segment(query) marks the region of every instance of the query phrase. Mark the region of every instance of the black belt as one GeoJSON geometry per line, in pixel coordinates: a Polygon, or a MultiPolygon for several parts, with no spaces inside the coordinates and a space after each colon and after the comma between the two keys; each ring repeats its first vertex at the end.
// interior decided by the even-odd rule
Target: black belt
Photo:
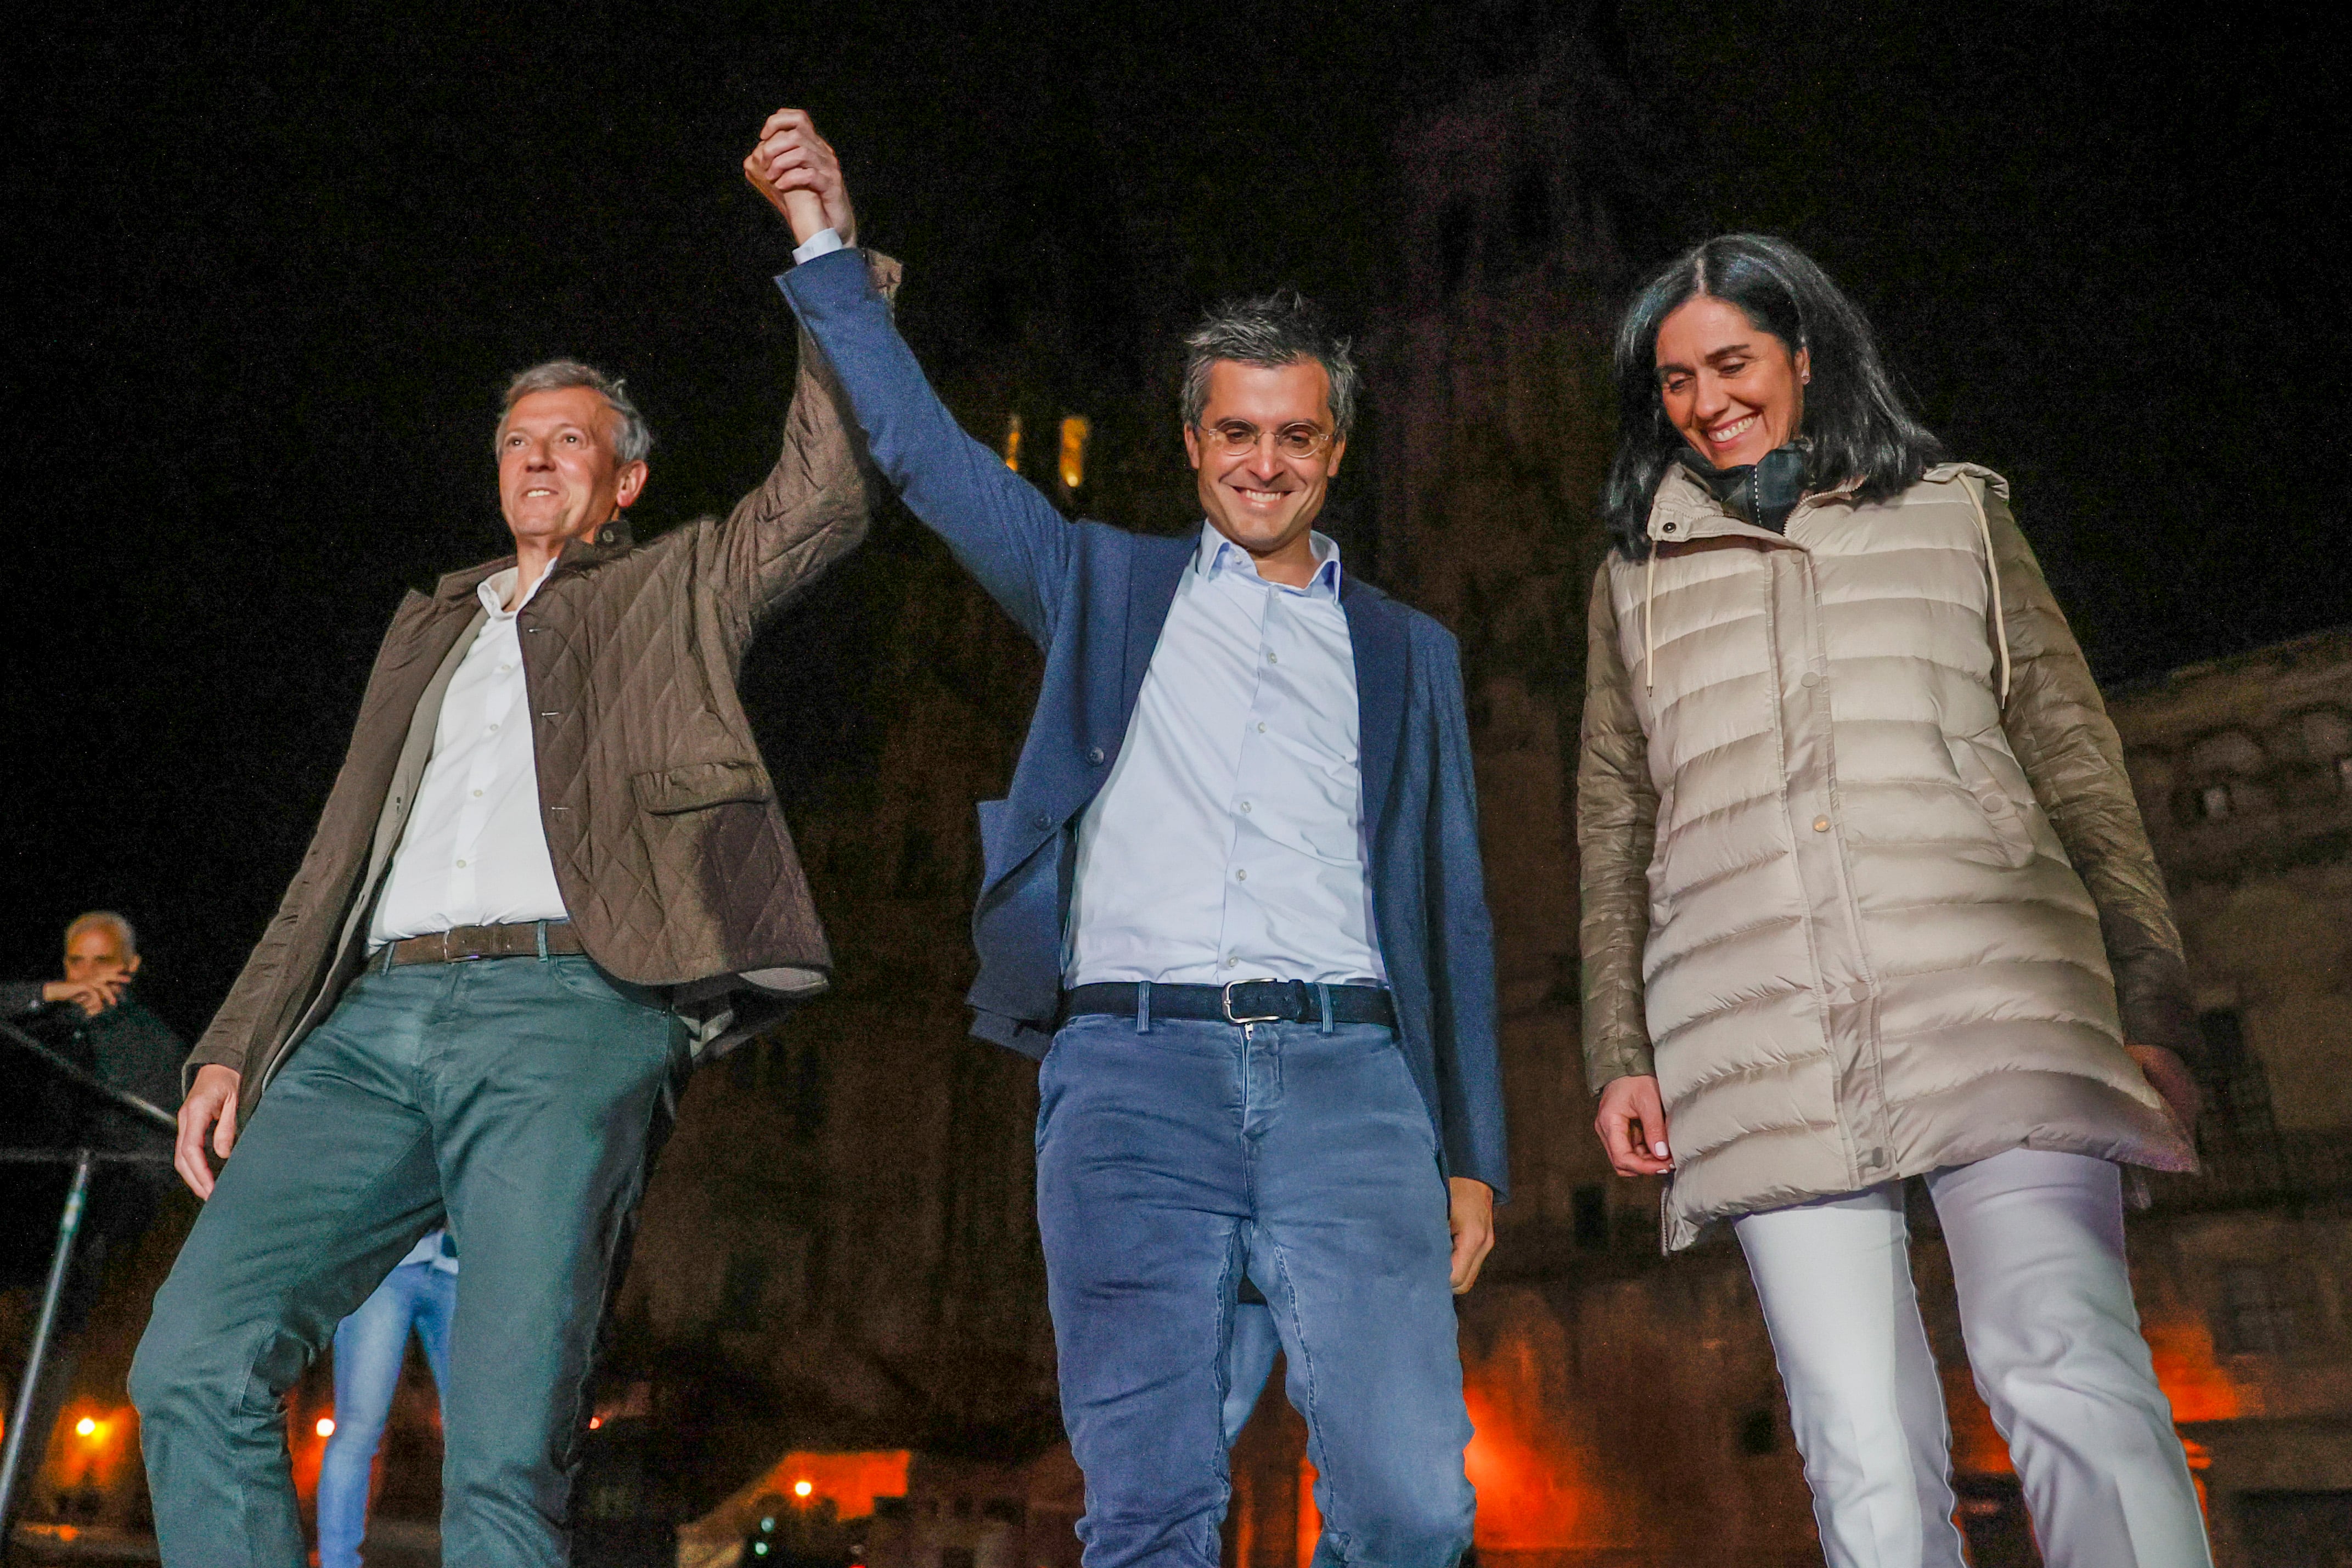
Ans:
{"type": "Polygon", "coordinates": [[[1391,994],[1383,987],[1334,984],[1323,986],[1298,980],[1249,979],[1221,986],[1123,982],[1087,984],[1065,990],[1059,1015],[1063,1019],[1088,1014],[1136,1017],[1148,1006],[1150,1018],[1244,1023],[1268,1021],[1320,1024],[1324,1019],[1322,995],[1328,994],[1330,1023],[1395,1028],[1391,994]]]}

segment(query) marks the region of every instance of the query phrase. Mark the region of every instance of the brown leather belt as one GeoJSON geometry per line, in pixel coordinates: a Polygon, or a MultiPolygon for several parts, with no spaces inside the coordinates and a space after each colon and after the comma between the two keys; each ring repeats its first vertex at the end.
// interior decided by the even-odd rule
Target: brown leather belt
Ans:
{"type": "Polygon", "coordinates": [[[452,963],[497,958],[583,954],[585,946],[566,920],[466,926],[403,939],[391,944],[372,961],[384,968],[418,964],[452,963]]]}

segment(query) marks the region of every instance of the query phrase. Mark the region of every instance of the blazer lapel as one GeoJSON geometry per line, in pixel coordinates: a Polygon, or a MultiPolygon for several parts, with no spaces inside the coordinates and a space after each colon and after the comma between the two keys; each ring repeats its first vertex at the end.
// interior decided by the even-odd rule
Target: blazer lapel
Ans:
{"type": "Polygon", "coordinates": [[[1197,535],[1175,538],[1135,535],[1135,547],[1129,557],[1128,604],[1119,716],[1122,736],[1133,714],[1144,679],[1185,570],[1197,549],[1197,535]]]}
{"type": "Polygon", "coordinates": [[[1402,618],[1385,597],[1343,572],[1342,609],[1347,617],[1354,661],[1360,715],[1360,765],[1370,842],[1377,843],[1401,746],[1410,676],[1409,646],[1402,618]]]}

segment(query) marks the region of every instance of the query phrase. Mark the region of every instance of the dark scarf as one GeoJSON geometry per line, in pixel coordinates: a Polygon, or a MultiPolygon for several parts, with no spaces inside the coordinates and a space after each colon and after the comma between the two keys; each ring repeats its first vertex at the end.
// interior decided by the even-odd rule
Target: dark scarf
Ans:
{"type": "Polygon", "coordinates": [[[1718,470],[1686,444],[1676,454],[1680,461],[1721,505],[1742,520],[1777,534],[1783,534],[1788,517],[1806,493],[1811,476],[1811,442],[1801,438],[1773,450],[1756,464],[1718,470]]]}

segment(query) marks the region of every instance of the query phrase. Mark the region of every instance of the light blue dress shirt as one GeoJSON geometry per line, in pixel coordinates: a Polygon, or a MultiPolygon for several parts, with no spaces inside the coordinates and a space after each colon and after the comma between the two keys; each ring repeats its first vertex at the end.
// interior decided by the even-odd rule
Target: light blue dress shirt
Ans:
{"type": "Polygon", "coordinates": [[[1304,590],[1263,580],[1251,556],[1204,522],[1149,666],[1124,745],[1105,784],[1080,821],[1064,969],[1066,985],[1115,981],[1209,984],[1259,977],[1335,982],[1384,981],[1372,921],[1359,747],[1359,710],[1352,643],[1340,601],[1339,548],[1321,533],[1310,536],[1319,566],[1304,590]]]}

